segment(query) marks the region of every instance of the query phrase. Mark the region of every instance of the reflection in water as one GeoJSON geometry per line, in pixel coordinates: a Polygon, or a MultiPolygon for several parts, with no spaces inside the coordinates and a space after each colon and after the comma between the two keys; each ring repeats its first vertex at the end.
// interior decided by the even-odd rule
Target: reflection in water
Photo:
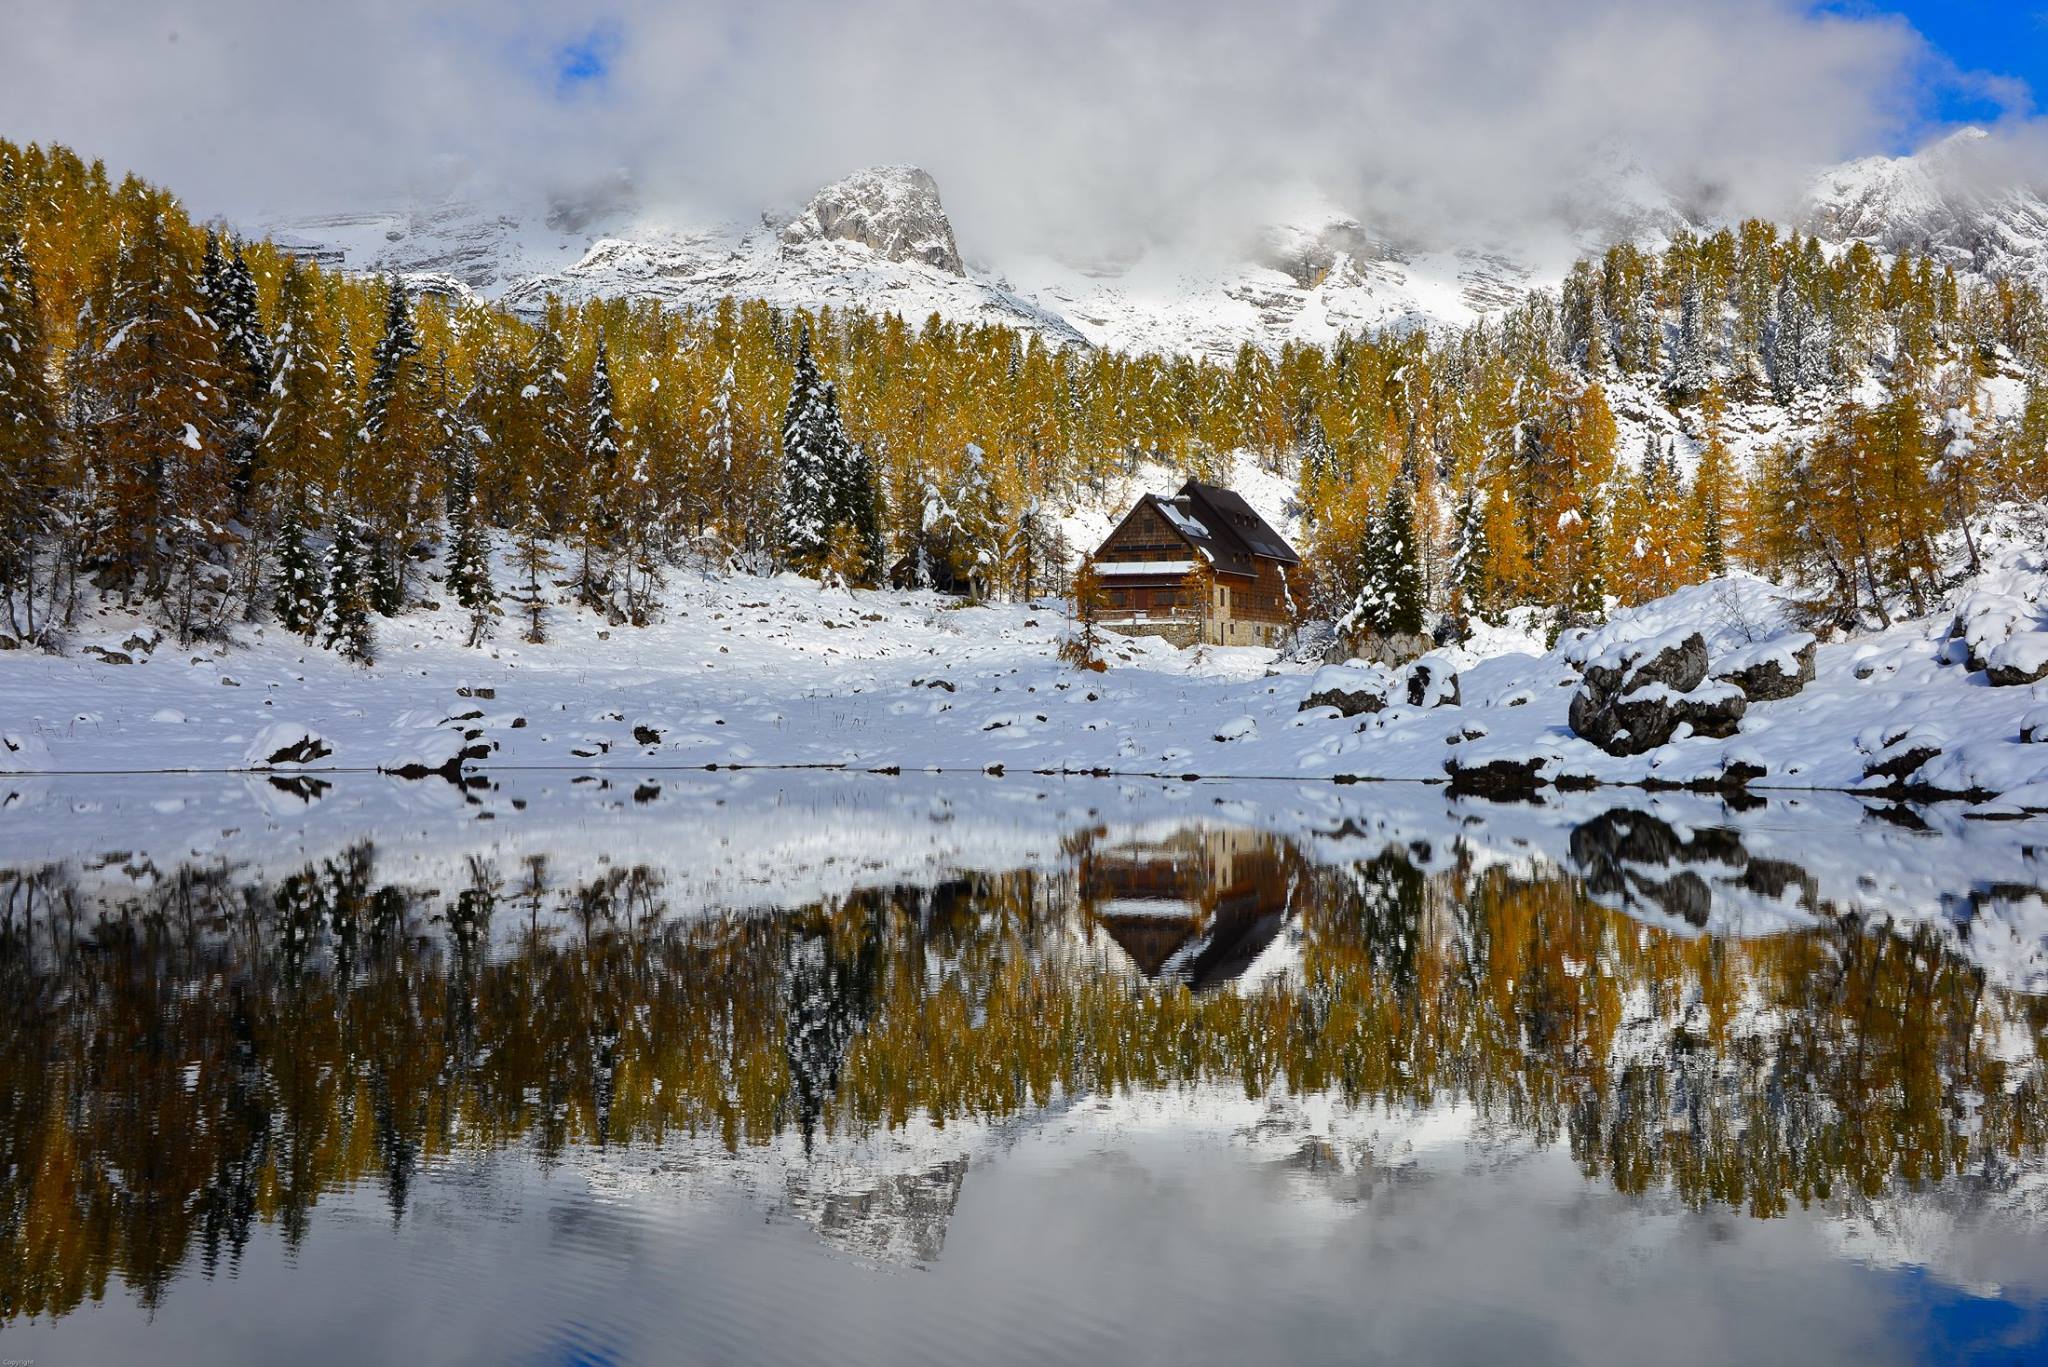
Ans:
{"type": "MultiPolygon", "coordinates": [[[[0,1314],[59,1316],[121,1285],[153,1307],[182,1268],[231,1269],[261,1224],[301,1246],[324,1196],[373,1182],[400,1226],[423,1165],[521,1147],[546,1164],[623,1146],[669,1153],[675,1172],[714,1156],[799,1145],[782,1197],[832,1244],[873,1257],[937,1261],[971,1165],[953,1152],[849,1183],[823,1156],[901,1130],[1000,1124],[1095,1097],[1222,1084],[1247,1096],[1324,1097],[1349,1110],[1467,1111],[1538,1146],[1561,1141],[1591,1182],[1759,1218],[1946,1182],[1997,1192],[2038,1171],[2048,1126],[2041,1052],[2048,1002],[1996,983],[1931,929],[1894,933],[1833,916],[1800,866],[1748,855],[1736,828],[1678,829],[1637,811],[1585,820],[1569,836],[1574,875],[1414,850],[1331,864],[1270,833],[1196,821],[1074,832],[1055,866],[864,890],[768,914],[671,905],[661,873],[594,860],[466,858],[433,883],[387,881],[368,842],[271,879],[204,862],[157,873],[147,891],[114,897],[66,865],[0,872],[0,1314]],[[1820,929],[1744,941],[1690,934],[1722,901],[1820,912],[1820,929]]],[[[1324,1136],[1291,1160],[1309,1172],[1346,1164],[1324,1136]]]]}

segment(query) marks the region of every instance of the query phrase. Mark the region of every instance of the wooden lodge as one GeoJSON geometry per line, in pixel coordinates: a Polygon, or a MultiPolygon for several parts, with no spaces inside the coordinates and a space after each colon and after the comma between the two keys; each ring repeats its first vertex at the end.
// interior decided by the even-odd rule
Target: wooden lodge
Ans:
{"type": "Polygon", "coordinates": [[[1119,633],[1159,635],[1182,646],[1203,642],[1220,645],[1276,645],[1289,625],[1290,607],[1287,573],[1301,563],[1298,554],[1235,492],[1190,480],[1173,497],[1145,494],[1091,557],[1100,588],[1097,621],[1119,633]]]}
{"type": "Polygon", "coordinates": [[[1082,848],[1079,869],[1080,903],[1090,926],[1106,934],[1137,974],[1148,980],[1182,981],[1198,991],[1240,978],[1265,952],[1293,912],[1292,900],[1301,885],[1292,851],[1269,836],[1236,829],[1188,827],[1163,837],[1091,842],[1082,848]]]}

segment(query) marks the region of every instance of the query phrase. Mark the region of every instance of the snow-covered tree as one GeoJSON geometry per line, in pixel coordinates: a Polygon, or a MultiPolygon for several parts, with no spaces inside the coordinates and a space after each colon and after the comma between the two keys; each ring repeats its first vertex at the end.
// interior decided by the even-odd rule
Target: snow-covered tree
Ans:
{"type": "Polygon", "coordinates": [[[808,330],[801,332],[789,397],[782,428],[783,474],[782,521],[782,547],[784,555],[797,564],[814,560],[822,555],[829,532],[830,491],[827,482],[832,438],[826,404],[826,387],[811,355],[808,330]]]}
{"type": "Polygon", "coordinates": [[[584,491],[577,518],[578,597],[586,606],[602,606],[608,591],[610,576],[609,561],[618,530],[615,504],[618,492],[620,451],[612,385],[606,348],[601,337],[597,346],[586,399],[583,448],[584,491]]]}
{"type": "Polygon", "coordinates": [[[1365,547],[1361,587],[1341,627],[1348,631],[1364,630],[1380,637],[1420,635],[1425,617],[1424,582],[1416,533],[1413,494],[1406,476],[1396,479],[1372,520],[1365,547]]]}
{"type": "Polygon", "coordinates": [[[448,538],[445,581],[452,598],[470,614],[469,646],[478,646],[485,638],[496,609],[496,595],[491,576],[489,532],[481,522],[476,493],[476,457],[466,445],[457,453],[448,488],[447,505],[448,538]]]}
{"type": "Polygon", "coordinates": [[[322,621],[326,602],[324,578],[319,562],[307,544],[297,509],[287,502],[277,536],[277,571],[274,589],[273,608],[280,623],[294,633],[311,638],[322,621]]]}
{"type": "Polygon", "coordinates": [[[374,659],[374,638],[371,624],[372,604],[372,556],[356,517],[345,509],[335,516],[333,538],[326,557],[326,601],[321,623],[324,647],[338,651],[343,657],[366,665],[374,659]]]}

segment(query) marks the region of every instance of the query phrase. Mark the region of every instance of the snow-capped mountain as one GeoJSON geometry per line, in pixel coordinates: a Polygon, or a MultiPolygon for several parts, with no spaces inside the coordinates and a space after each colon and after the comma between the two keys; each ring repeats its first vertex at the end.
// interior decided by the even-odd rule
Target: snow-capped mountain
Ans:
{"type": "Polygon", "coordinates": [[[1052,342],[1227,356],[1244,343],[1328,342],[1344,331],[1471,322],[1559,275],[1574,251],[1565,241],[1533,253],[1525,242],[1437,249],[1383,237],[1332,205],[1314,203],[1248,245],[1234,265],[1158,250],[1104,264],[1026,257],[999,271],[963,257],[933,177],[915,166],[866,168],[820,190],[795,214],[768,213],[752,224],[682,225],[643,213],[622,196],[596,205],[555,203],[529,215],[489,211],[460,195],[427,206],[296,219],[273,224],[268,232],[282,247],[344,269],[402,275],[423,291],[475,294],[536,312],[548,296],[648,298],[670,306],[707,308],[728,295],[785,307],[863,307],[920,321],[933,313],[963,323],[1001,323],[1039,333],[1052,342]]]}
{"type": "MultiPolygon", "coordinates": [[[[1472,232],[1468,241],[1378,227],[1314,196],[1235,252],[1196,254],[1158,246],[1113,260],[1077,263],[1033,255],[990,266],[961,251],[934,177],[913,166],[868,167],[821,189],[796,212],[764,213],[756,223],[682,224],[637,208],[623,183],[517,214],[479,208],[482,197],[453,196],[430,206],[292,220],[270,228],[279,245],[351,270],[400,273],[425,290],[474,293],[532,313],[550,296],[650,298],[669,306],[707,308],[728,295],[785,307],[859,307],[920,321],[934,313],[958,323],[1006,323],[1055,342],[1227,357],[1244,344],[1327,343],[1346,331],[1469,324],[1560,280],[1574,258],[1624,238],[1658,246],[1682,226],[1713,229],[1727,216],[1670,190],[1619,148],[1601,148],[1577,182],[1561,187],[1548,224],[1472,232]]],[[[1931,250],[1963,269],[2048,279],[2048,197],[2002,173],[1994,138],[1969,129],[1911,157],[1860,159],[1815,179],[1796,222],[1832,242],[1866,241],[1884,250],[1931,250]]]]}
{"type": "Polygon", "coordinates": [[[1801,227],[1833,242],[1864,241],[1881,250],[1924,252],[1945,260],[1959,270],[2012,275],[2048,284],[2048,187],[2015,183],[1994,139],[1979,128],[1967,128],[1912,156],[1863,158],[1824,173],[1814,183],[1801,217],[1801,227]]]}

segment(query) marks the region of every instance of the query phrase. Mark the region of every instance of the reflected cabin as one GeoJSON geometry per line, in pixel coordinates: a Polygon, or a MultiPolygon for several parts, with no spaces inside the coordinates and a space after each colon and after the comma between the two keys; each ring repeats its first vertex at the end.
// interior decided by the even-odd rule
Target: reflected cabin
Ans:
{"type": "Polygon", "coordinates": [[[1199,642],[1222,645],[1277,645],[1289,623],[1291,606],[1286,574],[1301,562],[1295,550],[1235,492],[1190,480],[1173,497],[1145,494],[1091,557],[1100,586],[1098,620],[1108,629],[1128,634],[1159,635],[1182,647],[1199,642]]]}

